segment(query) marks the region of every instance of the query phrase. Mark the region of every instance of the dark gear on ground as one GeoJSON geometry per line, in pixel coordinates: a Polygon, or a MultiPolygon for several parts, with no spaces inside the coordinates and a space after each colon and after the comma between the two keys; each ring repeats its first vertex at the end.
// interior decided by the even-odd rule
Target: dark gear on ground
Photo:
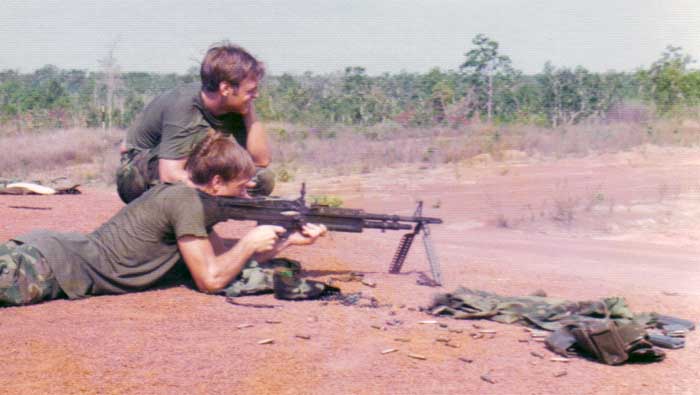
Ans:
{"type": "Polygon", "coordinates": [[[18,180],[10,180],[0,179],[0,195],[53,195],[80,194],[81,192],[78,188],[80,184],[71,183],[66,177],[61,177],[47,182],[39,181],[33,181],[29,182],[18,180]]]}
{"type": "Polygon", "coordinates": [[[596,301],[573,302],[562,299],[537,296],[515,297],[502,296],[484,291],[472,290],[461,287],[451,293],[437,295],[430,309],[433,315],[449,315],[457,319],[488,319],[498,322],[510,324],[517,324],[555,332],[546,339],[547,347],[560,355],[567,356],[572,352],[576,351],[604,363],[614,365],[626,362],[647,362],[660,361],[665,357],[665,353],[655,346],[670,348],[678,348],[678,342],[672,342],[667,338],[671,335],[678,335],[694,329],[694,324],[689,321],[653,313],[634,314],[627,306],[624,299],[620,297],[611,297],[596,301]]]}
{"type": "Polygon", "coordinates": [[[317,281],[307,280],[300,277],[301,265],[298,261],[284,258],[276,258],[261,264],[253,260],[248,261],[239,275],[223,292],[226,296],[232,297],[274,292],[276,298],[284,300],[301,300],[316,299],[325,295],[339,292],[339,289],[317,281]]]}
{"type": "Polygon", "coordinates": [[[0,306],[16,306],[37,303],[41,301],[58,298],[63,294],[54,274],[42,254],[34,247],[13,241],[0,244],[0,306]]]}
{"type": "MultiPolygon", "coordinates": [[[[127,204],[142,195],[146,190],[159,183],[158,161],[158,157],[154,150],[156,149],[140,150],[133,149],[121,155],[121,162],[116,173],[116,181],[118,194],[123,202],[127,204]]],[[[252,196],[269,196],[273,191],[275,184],[275,173],[267,168],[257,168],[256,173],[252,180],[256,185],[252,188],[248,188],[248,193],[252,196]]]]}

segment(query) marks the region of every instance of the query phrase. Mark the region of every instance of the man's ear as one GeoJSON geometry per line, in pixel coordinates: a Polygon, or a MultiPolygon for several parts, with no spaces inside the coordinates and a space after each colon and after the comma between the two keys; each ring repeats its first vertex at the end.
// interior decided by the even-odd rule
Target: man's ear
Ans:
{"type": "Polygon", "coordinates": [[[219,94],[222,96],[228,96],[234,93],[233,88],[229,82],[225,81],[221,81],[219,84],[219,94]]]}
{"type": "Polygon", "coordinates": [[[224,182],[221,176],[217,174],[211,179],[210,184],[212,191],[216,192],[223,187],[224,182]]]}

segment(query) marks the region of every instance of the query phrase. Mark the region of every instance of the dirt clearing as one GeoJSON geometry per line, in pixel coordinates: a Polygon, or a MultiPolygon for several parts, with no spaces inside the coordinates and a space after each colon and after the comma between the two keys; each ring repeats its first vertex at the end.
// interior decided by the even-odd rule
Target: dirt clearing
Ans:
{"type": "MultiPolygon", "coordinates": [[[[442,217],[446,223],[431,228],[446,284],[438,289],[415,284],[421,272],[430,273],[420,243],[415,244],[400,276],[385,273],[402,232],[367,231],[361,234],[333,234],[311,248],[289,250],[285,255],[302,261],[309,277],[325,280],[355,271],[377,284],[373,288],[357,282],[335,282],[345,293],[362,292],[364,298],[352,306],[320,301],[280,302],[269,295],[240,298],[240,303],[270,304],[275,309],[228,305],[223,297],[206,295],[181,286],[128,295],[97,297],[79,301],[54,301],[34,306],[0,309],[1,359],[5,362],[0,384],[5,393],[33,394],[38,393],[301,393],[660,394],[694,394],[700,387],[700,338],[692,331],[683,350],[669,351],[666,361],[654,364],[612,367],[580,359],[556,363],[542,343],[529,340],[523,328],[484,321],[462,321],[427,316],[417,309],[428,304],[433,294],[464,286],[509,295],[525,295],[541,288],[551,296],[580,300],[624,295],[634,312],[655,311],[699,321],[700,310],[700,150],[646,146],[624,153],[555,160],[514,156],[510,161],[494,162],[487,158],[433,168],[401,167],[364,175],[337,177],[307,176],[309,194],[339,196],[347,206],[374,212],[412,214],[417,198],[425,201],[424,215],[442,217]],[[477,340],[469,336],[480,329],[496,331],[477,340]],[[379,307],[367,306],[374,297],[379,307]]],[[[39,227],[67,231],[91,231],[123,206],[113,190],[85,189],[81,196],[0,196],[0,241],[39,227]]],[[[225,236],[234,238],[251,225],[227,223],[218,227],[225,236]]],[[[300,185],[283,183],[278,193],[294,197],[300,185]]]]}

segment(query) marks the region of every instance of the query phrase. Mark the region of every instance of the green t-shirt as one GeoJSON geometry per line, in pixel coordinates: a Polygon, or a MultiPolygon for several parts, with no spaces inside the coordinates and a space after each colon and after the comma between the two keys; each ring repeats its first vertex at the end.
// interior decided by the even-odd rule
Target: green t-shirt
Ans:
{"type": "Polygon", "coordinates": [[[241,146],[246,147],[247,139],[247,133],[243,116],[237,113],[230,113],[217,117],[211,114],[203,105],[200,94],[201,86],[197,83],[190,83],[167,92],[157,97],[150,102],[127,132],[126,145],[128,149],[144,150],[157,148],[156,152],[159,158],[168,159],[180,159],[189,155],[194,147],[205,135],[210,127],[222,133],[232,135],[241,146]]]}
{"type": "Polygon", "coordinates": [[[71,298],[80,298],[88,295],[117,294],[144,289],[155,283],[177,264],[184,264],[177,246],[177,238],[187,235],[206,238],[214,224],[207,216],[197,190],[178,183],[157,185],[123,208],[113,217],[92,233],[85,235],[77,233],[63,233],[41,230],[14,239],[35,246],[46,258],[64,292],[71,298]]]}

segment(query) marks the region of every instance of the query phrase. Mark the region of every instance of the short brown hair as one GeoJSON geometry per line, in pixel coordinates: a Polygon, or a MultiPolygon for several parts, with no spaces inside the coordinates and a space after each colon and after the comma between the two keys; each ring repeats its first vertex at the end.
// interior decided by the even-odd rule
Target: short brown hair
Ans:
{"type": "Polygon", "coordinates": [[[264,76],[265,71],[264,64],[259,61],[244,49],[227,41],[213,45],[207,52],[201,64],[200,71],[202,86],[202,90],[212,92],[218,91],[220,83],[225,81],[231,84],[233,88],[238,88],[241,82],[247,78],[252,77],[259,80],[264,76]]]}
{"type": "Polygon", "coordinates": [[[229,137],[210,129],[205,138],[197,144],[185,163],[185,169],[189,172],[190,178],[195,185],[207,185],[218,174],[224,182],[245,178],[252,178],[255,173],[255,166],[248,152],[230,137],[229,137]]]}

